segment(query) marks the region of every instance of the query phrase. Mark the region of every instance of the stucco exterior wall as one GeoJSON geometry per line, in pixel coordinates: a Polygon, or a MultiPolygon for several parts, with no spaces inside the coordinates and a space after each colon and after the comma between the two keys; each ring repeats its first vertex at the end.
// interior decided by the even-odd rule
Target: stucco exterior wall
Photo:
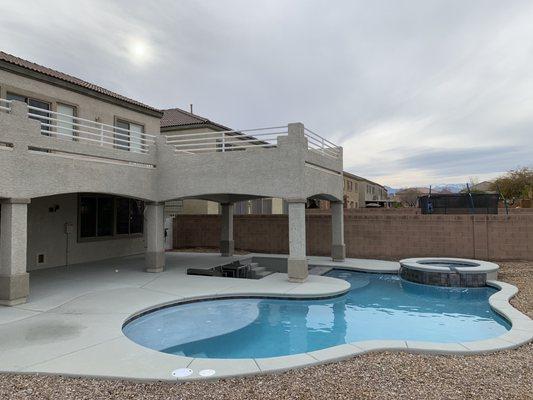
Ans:
{"type": "Polygon", "coordinates": [[[320,158],[308,150],[306,139],[296,133],[280,137],[277,149],[250,148],[245,151],[233,151],[202,154],[177,154],[162,136],[156,137],[156,143],[147,154],[134,153],[41,135],[38,121],[27,118],[25,104],[13,101],[11,113],[0,113],[0,141],[12,145],[0,153],[0,178],[4,184],[0,186],[0,197],[18,197],[31,198],[65,193],[98,192],[134,197],[145,200],[162,201],[194,197],[219,201],[202,195],[225,194],[291,199],[302,199],[321,194],[327,199],[342,200],[342,157],[336,159],[320,158]],[[35,152],[34,148],[47,150],[35,152]]]}
{"type": "Polygon", "coordinates": [[[12,147],[0,152],[0,197],[9,198],[30,198],[67,193],[90,192],[114,194],[151,200],[156,197],[157,185],[156,170],[149,165],[155,166],[155,151],[151,154],[141,154],[89,145],[84,143],[69,141],[41,135],[39,121],[27,118],[24,104],[13,101],[11,114],[0,113],[0,141],[11,143],[12,147]],[[62,153],[39,152],[32,151],[31,148],[40,148],[62,153]],[[74,158],[65,157],[66,152],[74,158]]]}
{"type": "Polygon", "coordinates": [[[78,240],[78,196],[74,194],[67,194],[33,199],[28,207],[28,234],[27,263],[29,271],[37,269],[68,265],[142,253],[145,251],[145,242],[143,236],[90,240],[78,240]],[[38,264],[37,258],[39,254],[44,254],[44,263],[38,264]],[[68,222],[71,226],[70,233],[66,235],[65,226],[68,222]],[[50,207],[56,211],[49,211],[50,207]]]}
{"type": "Polygon", "coordinates": [[[160,128],[160,118],[148,115],[81,94],[51,84],[26,77],[4,70],[0,70],[0,98],[6,98],[6,93],[11,92],[51,103],[51,107],[52,111],[56,111],[58,102],[77,107],[79,117],[108,124],[114,125],[116,118],[143,125],[146,133],[155,135],[159,134],[160,128]]]}

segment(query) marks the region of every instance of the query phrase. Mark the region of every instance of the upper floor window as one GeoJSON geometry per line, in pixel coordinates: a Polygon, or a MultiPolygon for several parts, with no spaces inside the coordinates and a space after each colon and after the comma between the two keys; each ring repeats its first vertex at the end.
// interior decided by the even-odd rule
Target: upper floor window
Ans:
{"type": "Polygon", "coordinates": [[[77,135],[76,132],[75,118],[76,114],[76,108],[72,106],[65,104],[57,103],[57,134],[62,138],[73,138],[77,135]]]}
{"type": "Polygon", "coordinates": [[[117,120],[115,126],[119,129],[115,129],[115,137],[114,141],[117,148],[134,152],[140,152],[146,148],[143,143],[142,136],[145,128],[141,125],[122,120],[117,120]]]}
{"type": "MultiPolygon", "coordinates": [[[[40,110],[32,109],[28,110],[31,115],[28,117],[34,119],[41,121],[41,130],[44,131],[50,131],[50,125],[52,125],[50,119],[50,114],[46,111],[50,111],[50,103],[36,99],[28,97],[14,93],[9,92],[6,94],[7,100],[14,100],[24,102],[29,106],[34,107],[40,110]]],[[[43,134],[48,134],[45,132],[43,132],[43,134]]]]}

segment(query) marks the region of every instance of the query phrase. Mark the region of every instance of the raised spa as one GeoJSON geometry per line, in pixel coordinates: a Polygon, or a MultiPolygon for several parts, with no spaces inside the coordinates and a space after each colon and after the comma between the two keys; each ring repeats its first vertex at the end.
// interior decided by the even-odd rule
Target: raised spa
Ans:
{"type": "Polygon", "coordinates": [[[493,263],[479,260],[464,259],[458,258],[409,258],[400,261],[400,276],[404,279],[414,282],[429,285],[447,286],[456,287],[482,287],[486,285],[487,280],[496,280],[498,272],[499,266],[493,263]]]}
{"type": "Polygon", "coordinates": [[[491,287],[468,288],[457,288],[429,286],[408,282],[395,275],[361,273],[343,270],[333,270],[326,275],[346,280],[352,285],[350,291],[342,296],[319,300],[299,300],[256,298],[240,298],[199,301],[165,307],[133,318],[122,327],[125,335],[138,344],[163,352],[178,355],[203,358],[264,358],[308,352],[347,343],[376,339],[391,339],[439,342],[460,342],[475,341],[500,336],[510,329],[510,325],[490,308],[488,298],[497,291],[491,287]]]}

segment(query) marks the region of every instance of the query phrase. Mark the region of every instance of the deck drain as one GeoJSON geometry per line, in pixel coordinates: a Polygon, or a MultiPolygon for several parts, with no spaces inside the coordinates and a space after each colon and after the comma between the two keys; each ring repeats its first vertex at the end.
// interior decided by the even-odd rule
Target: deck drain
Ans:
{"type": "Polygon", "coordinates": [[[215,370],[211,369],[207,369],[199,371],[199,375],[203,377],[209,377],[214,375],[215,374],[215,370]]]}
{"type": "Polygon", "coordinates": [[[177,369],[172,372],[172,376],[178,378],[188,377],[188,376],[192,375],[193,371],[192,369],[186,368],[179,368],[181,369],[177,369]]]}

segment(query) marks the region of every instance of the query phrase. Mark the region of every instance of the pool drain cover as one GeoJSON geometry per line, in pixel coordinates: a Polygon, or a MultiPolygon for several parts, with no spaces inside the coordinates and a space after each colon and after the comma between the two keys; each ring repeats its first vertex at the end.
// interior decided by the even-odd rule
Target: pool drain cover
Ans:
{"type": "Polygon", "coordinates": [[[188,377],[188,376],[192,375],[193,371],[192,369],[186,368],[179,368],[181,369],[177,369],[172,372],[172,376],[178,378],[188,377]]]}
{"type": "Polygon", "coordinates": [[[201,370],[199,373],[200,376],[205,377],[209,377],[214,375],[215,374],[215,370],[211,369],[204,369],[206,370],[201,370]]]}

